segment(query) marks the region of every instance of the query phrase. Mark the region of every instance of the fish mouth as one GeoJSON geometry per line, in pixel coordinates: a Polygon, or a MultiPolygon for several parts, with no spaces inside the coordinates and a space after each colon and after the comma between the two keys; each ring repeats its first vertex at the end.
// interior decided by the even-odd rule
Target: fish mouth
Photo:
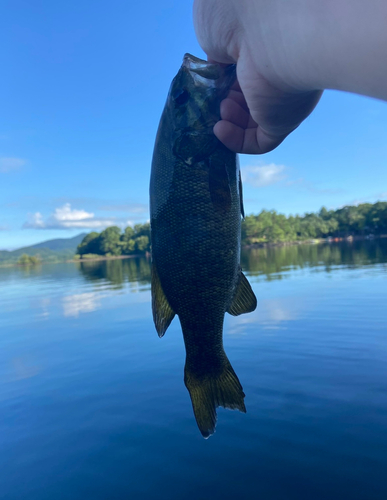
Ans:
{"type": "Polygon", "coordinates": [[[209,62],[194,56],[188,53],[184,54],[182,68],[189,73],[192,77],[196,86],[216,89],[220,90],[229,89],[236,77],[236,64],[225,66],[215,63],[209,62]]]}
{"type": "MultiPolygon", "coordinates": [[[[192,73],[207,80],[215,80],[219,79],[222,73],[221,68],[219,65],[203,60],[188,53],[185,53],[183,60],[183,65],[192,75],[192,73]]],[[[206,83],[208,86],[208,81],[206,83]]]]}

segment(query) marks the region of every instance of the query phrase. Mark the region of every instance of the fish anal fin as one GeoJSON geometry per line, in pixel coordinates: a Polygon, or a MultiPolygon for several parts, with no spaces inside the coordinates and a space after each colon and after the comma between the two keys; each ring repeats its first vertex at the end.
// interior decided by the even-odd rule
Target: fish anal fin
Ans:
{"type": "Polygon", "coordinates": [[[152,306],[153,320],[159,337],[163,336],[168,328],[174,317],[175,313],[171,307],[166,297],[162,288],[155,264],[152,262],[151,275],[151,284],[152,306]]]}
{"type": "Polygon", "coordinates": [[[184,382],[189,392],[196,421],[199,429],[204,438],[210,437],[215,431],[217,417],[216,408],[220,406],[225,408],[236,409],[246,414],[244,400],[245,394],[237,376],[225,354],[222,370],[217,374],[209,372],[205,375],[197,376],[193,369],[190,370],[186,363],[184,382]]]}
{"type": "Polygon", "coordinates": [[[237,316],[244,313],[248,313],[254,311],[257,305],[257,300],[253,291],[250,284],[244,274],[240,270],[239,278],[232,302],[227,311],[230,315],[237,316]]]}

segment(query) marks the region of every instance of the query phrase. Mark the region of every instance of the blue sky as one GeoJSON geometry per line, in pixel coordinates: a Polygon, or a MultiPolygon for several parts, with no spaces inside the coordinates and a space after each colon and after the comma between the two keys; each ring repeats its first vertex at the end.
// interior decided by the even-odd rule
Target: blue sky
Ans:
{"type": "MultiPolygon", "coordinates": [[[[193,31],[190,1],[172,0],[142,2],[83,0],[62,2],[5,0],[1,4],[0,29],[0,66],[3,74],[0,84],[0,249],[10,249],[57,237],[70,237],[84,231],[99,230],[113,224],[123,226],[148,220],[148,186],[153,145],[159,119],[170,83],[178,69],[185,51],[204,57],[193,31]]],[[[387,200],[387,103],[362,97],[328,90],[313,114],[275,151],[264,156],[241,156],[246,214],[257,213],[262,209],[275,209],[285,214],[318,211],[324,204],[328,209],[368,201],[387,200]]]]}

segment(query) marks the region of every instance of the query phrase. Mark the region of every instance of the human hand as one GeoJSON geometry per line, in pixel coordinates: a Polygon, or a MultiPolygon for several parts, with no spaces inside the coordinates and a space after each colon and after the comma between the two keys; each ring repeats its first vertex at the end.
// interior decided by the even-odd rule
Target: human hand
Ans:
{"type": "Polygon", "coordinates": [[[225,146],[234,152],[248,154],[263,154],[276,148],[313,110],[322,95],[322,91],[299,92],[295,93],[282,91],[269,84],[260,74],[254,75],[258,83],[250,90],[246,84],[244,78],[239,76],[238,80],[230,91],[228,97],[222,101],[220,106],[221,120],[214,126],[214,133],[225,146]]]}
{"type": "Polygon", "coordinates": [[[214,126],[214,133],[225,146],[236,152],[250,154],[261,154],[274,150],[310,114],[317,104],[322,94],[322,90],[307,89],[289,70],[289,66],[280,33],[276,34],[278,23],[270,9],[265,9],[266,2],[243,0],[194,0],[194,22],[198,39],[211,61],[223,63],[237,63],[237,81],[231,90],[227,98],[222,101],[220,109],[222,119],[214,126]],[[267,29],[263,29],[260,20],[271,27],[268,37],[267,29]],[[250,8],[259,5],[259,15],[250,8]]]}

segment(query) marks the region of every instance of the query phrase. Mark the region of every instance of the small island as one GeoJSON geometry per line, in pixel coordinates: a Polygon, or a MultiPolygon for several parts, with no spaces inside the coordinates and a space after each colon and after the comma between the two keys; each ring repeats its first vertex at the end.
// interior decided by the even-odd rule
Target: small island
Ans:
{"type": "Polygon", "coordinates": [[[150,252],[150,223],[136,224],[133,228],[129,226],[122,232],[120,228],[116,226],[109,227],[100,233],[96,232],[92,232],[86,235],[78,246],[75,258],[77,260],[100,260],[104,258],[120,258],[134,256],[145,255],[150,252]]]}

